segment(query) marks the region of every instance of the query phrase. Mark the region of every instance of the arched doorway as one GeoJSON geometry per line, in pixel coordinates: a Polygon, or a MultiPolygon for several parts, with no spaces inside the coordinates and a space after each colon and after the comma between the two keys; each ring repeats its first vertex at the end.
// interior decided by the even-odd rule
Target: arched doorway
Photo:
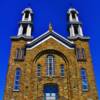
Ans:
{"type": "Polygon", "coordinates": [[[58,96],[59,92],[58,85],[56,84],[51,84],[53,83],[49,84],[45,84],[44,87],[44,100],[58,100],[58,96]]]}

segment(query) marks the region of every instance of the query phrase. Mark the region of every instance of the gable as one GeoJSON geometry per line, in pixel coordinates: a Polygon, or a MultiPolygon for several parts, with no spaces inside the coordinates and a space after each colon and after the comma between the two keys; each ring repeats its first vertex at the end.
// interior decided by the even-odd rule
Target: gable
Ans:
{"type": "Polygon", "coordinates": [[[74,43],[63,37],[57,33],[53,31],[52,32],[48,31],[47,32],[38,37],[30,42],[27,42],[27,47],[26,45],[27,50],[30,50],[43,43],[49,39],[52,38],[53,39],[62,45],[69,49],[74,49],[75,45],[74,43]]]}

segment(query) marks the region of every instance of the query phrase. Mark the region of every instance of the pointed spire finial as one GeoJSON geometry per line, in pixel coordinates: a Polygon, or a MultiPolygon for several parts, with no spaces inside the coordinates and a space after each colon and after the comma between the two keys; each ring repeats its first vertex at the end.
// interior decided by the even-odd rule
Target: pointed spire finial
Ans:
{"type": "Polygon", "coordinates": [[[53,28],[52,27],[52,23],[49,23],[49,30],[51,33],[53,28]]]}

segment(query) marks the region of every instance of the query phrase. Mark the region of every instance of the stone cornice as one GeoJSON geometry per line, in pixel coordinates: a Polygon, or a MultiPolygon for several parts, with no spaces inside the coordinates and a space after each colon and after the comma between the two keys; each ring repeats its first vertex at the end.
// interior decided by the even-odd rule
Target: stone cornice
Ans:
{"type": "Polygon", "coordinates": [[[11,40],[19,41],[17,40],[22,40],[29,41],[33,40],[33,37],[31,36],[32,37],[28,36],[20,35],[22,36],[13,36],[12,35],[11,40]]]}
{"type": "Polygon", "coordinates": [[[77,35],[77,36],[68,37],[68,39],[74,41],[79,40],[86,41],[90,40],[90,37],[86,36],[81,36],[77,35]]]}

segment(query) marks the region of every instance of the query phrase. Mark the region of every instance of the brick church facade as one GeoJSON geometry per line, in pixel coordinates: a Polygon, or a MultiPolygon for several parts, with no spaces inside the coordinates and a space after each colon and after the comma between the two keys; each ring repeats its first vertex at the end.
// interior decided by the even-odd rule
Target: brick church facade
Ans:
{"type": "Polygon", "coordinates": [[[44,33],[38,37],[34,39],[32,36],[32,19],[33,13],[31,8],[25,8],[23,12],[22,13],[22,19],[20,23],[17,36],[13,36],[11,37],[12,43],[11,52],[9,60],[9,64],[8,69],[6,84],[4,98],[4,100],[98,100],[98,98],[95,80],[93,69],[92,61],[90,53],[89,45],[88,43],[90,38],[86,36],[84,36],[82,29],[82,25],[79,20],[78,16],[78,12],[76,9],[72,8],[69,9],[67,14],[69,23],[68,28],[70,35],[66,38],[55,32],[52,27],[52,24],[49,24],[49,28],[47,32],[44,33]]]}

